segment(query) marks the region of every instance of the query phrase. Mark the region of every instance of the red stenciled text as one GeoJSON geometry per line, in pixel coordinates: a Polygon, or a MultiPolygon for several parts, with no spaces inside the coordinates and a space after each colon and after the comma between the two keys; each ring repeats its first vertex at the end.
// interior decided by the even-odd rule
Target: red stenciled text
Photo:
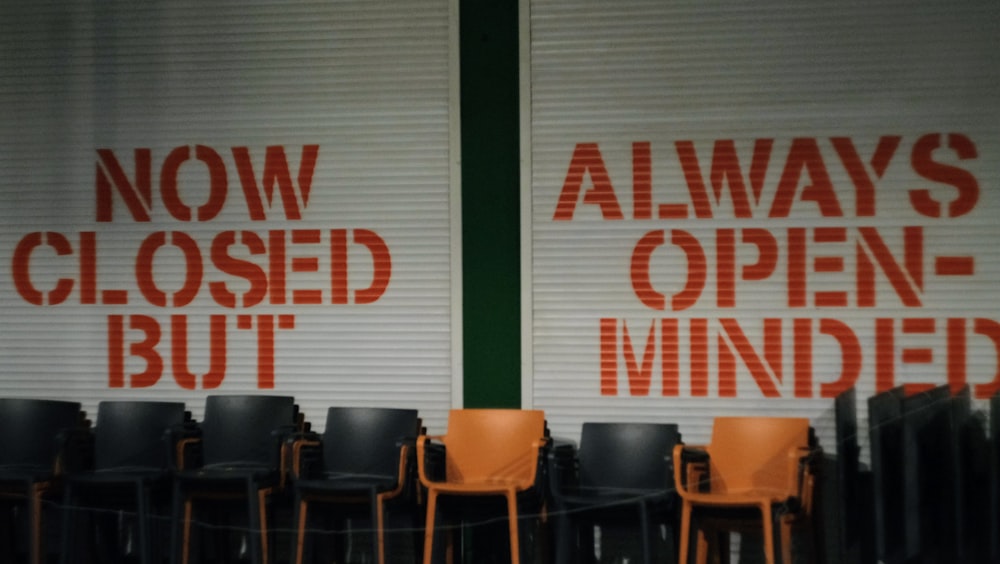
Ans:
{"type": "Polygon", "coordinates": [[[303,221],[314,194],[314,179],[320,152],[319,145],[306,144],[296,149],[274,144],[261,149],[239,146],[223,149],[202,145],[181,145],[159,155],[144,146],[127,152],[98,148],[94,184],[96,225],[123,222],[155,226],[126,245],[101,229],[67,233],[59,230],[37,231],[22,235],[13,249],[11,266],[14,289],[24,302],[37,306],[149,306],[175,312],[164,318],[117,312],[107,316],[109,388],[146,388],[160,383],[167,374],[182,389],[217,389],[226,377],[228,350],[234,338],[253,334],[257,350],[256,387],[274,389],[277,334],[295,329],[295,316],[287,313],[258,314],[252,311],[257,306],[354,306],[376,303],[390,289],[393,261],[389,244],[376,230],[360,228],[296,228],[205,231],[213,221],[243,216],[248,222],[303,221]],[[180,312],[202,313],[213,306],[238,311],[233,315],[208,314],[196,316],[180,312]],[[209,359],[199,374],[191,365],[192,356],[209,359]],[[164,229],[165,224],[180,225],[181,229],[164,229]]]}

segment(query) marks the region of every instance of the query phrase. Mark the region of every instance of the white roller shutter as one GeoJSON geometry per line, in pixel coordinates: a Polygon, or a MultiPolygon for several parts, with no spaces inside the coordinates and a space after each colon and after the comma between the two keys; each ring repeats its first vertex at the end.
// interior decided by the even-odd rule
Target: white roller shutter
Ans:
{"type": "Polygon", "coordinates": [[[748,414],[810,416],[828,448],[832,448],[832,395],[845,384],[855,384],[861,400],[890,385],[968,383],[980,399],[997,390],[1000,287],[1000,189],[1000,69],[997,3],[990,1],[934,2],[705,2],[532,0],[523,4],[524,141],[525,341],[525,403],[546,411],[555,433],[575,437],[583,420],[677,421],[687,442],[706,442],[714,416],[748,414]]]}
{"type": "Polygon", "coordinates": [[[457,2],[446,0],[394,2],[56,2],[0,8],[0,202],[0,310],[0,395],[79,399],[91,411],[100,399],[182,399],[198,416],[209,393],[268,393],[294,395],[313,423],[321,426],[330,405],[381,405],[419,408],[429,427],[441,429],[452,400],[454,366],[461,366],[453,345],[454,291],[457,176],[452,104],[456,104],[457,2]]]}

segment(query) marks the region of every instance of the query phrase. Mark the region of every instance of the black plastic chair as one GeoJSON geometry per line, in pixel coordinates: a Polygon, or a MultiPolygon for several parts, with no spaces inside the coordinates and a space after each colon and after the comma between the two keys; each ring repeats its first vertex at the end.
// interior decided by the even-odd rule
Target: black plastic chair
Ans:
{"type": "Polygon", "coordinates": [[[552,495],[556,523],[557,563],[595,562],[593,531],[595,526],[628,523],[638,524],[643,563],[648,564],[654,561],[654,550],[661,524],[668,532],[670,549],[663,552],[670,555],[669,561],[676,561],[677,505],[673,479],[672,453],[675,445],[682,444],[677,425],[645,423],[583,423],[579,452],[576,456],[576,473],[563,474],[564,463],[553,464],[552,495]]]}
{"type": "MultiPolygon", "coordinates": [[[[64,470],[85,464],[86,426],[85,415],[79,403],[52,400],[0,398],[0,497],[14,502],[15,506],[26,506],[22,514],[26,522],[23,528],[27,533],[26,551],[30,564],[41,564],[43,557],[42,540],[43,536],[42,501],[58,492],[64,470]]],[[[5,547],[9,555],[17,551],[14,546],[5,547]]],[[[11,537],[11,545],[19,540],[11,537]]]]}
{"type": "MultiPolygon", "coordinates": [[[[90,546],[78,537],[79,525],[112,521],[115,527],[100,527],[101,539],[114,539],[118,523],[118,511],[126,511],[135,516],[135,552],[141,564],[152,564],[154,557],[154,524],[157,516],[164,517],[169,507],[170,482],[177,457],[176,447],[180,440],[191,433],[190,419],[184,404],[178,402],[113,401],[99,403],[94,434],[94,466],[92,470],[67,474],[64,495],[66,509],[63,516],[62,563],[67,564],[84,560],[90,546]]],[[[121,556],[123,542],[111,540],[96,547],[101,554],[121,556]]]]}
{"type": "Polygon", "coordinates": [[[903,518],[905,498],[903,468],[902,410],[903,388],[899,387],[879,393],[868,399],[869,429],[874,501],[876,557],[887,564],[905,561],[905,528],[903,518]]]}
{"type": "Polygon", "coordinates": [[[853,387],[837,395],[834,401],[836,447],[835,484],[836,499],[833,508],[837,532],[831,544],[839,562],[857,562],[861,564],[874,564],[874,536],[871,532],[873,514],[870,503],[871,497],[871,471],[861,465],[857,415],[857,392],[853,387]]]}
{"type": "Polygon", "coordinates": [[[196,510],[217,508],[218,503],[202,505],[201,501],[244,500],[246,506],[227,515],[245,516],[248,534],[246,538],[249,557],[254,564],[267,564],[269,553],[267,511],[269,497],[283,487],[283,445],[286,438],[302,429],[294,398],[285,396],[241,395],[217,395],[207,397],[199,442],[201,460],[191,464],[186,460],[175,475],[173,499],[173,562],[187,564],[191,555],[192,527],[196,510]]]}
{"type": "Polygon", "coordinates": [[[949,407],[951,394],[947,386],[943,386],[904,396],[901,401],[902,417],[904,512],[900,515],[903,521],[905,556],[909,558],[926,557],[935,561],[944,561],[945,554],[954,554],[955,529],[961,516],[956,510],[953,487],[957,477],[949,446],[955,434],[949,407]]]}
{"type": "Polygon", "coordinates": [[[956,440],[950,445],[951,452],[958,462],[958,477],[953,488],[963,516],[957,531],[958,562],[981,562],[990,561],[990,536],[992,532],[990,521],[989,483],[991,479],[991,466],[987,414],[977,410],[969,412],[971,401],[971,392],[966,386],[952,402],[952,417],[958,414],[964,416],[954,419],[956,440]]]}
{"type": "Polygon", "coordinates": [[[341,511],[360,508],[367,511],[370,521],[372,555],[379,564],[385,564],[385,516],[390,504],[406,510],[410,518],[409,527],[416,532],[420,524],[420,513],[415,503],[414,453],[416,437],[420,434],[421,423],[416,410],[406,409],[330,407],[328,411],[322,441],[307,440],[295,442],[293,481],[295,499],[296,539],[294,546],[293,562],[301,564],[310,544],[306,532],[309,527],[310,507],[341,511]],[[311,457],[314,463],[306,463],[311,457]]]}
{"type": "Polygon", "coordinates": [[[980,419],[972,413],[969,388],[965,387],[953,394],[949,386],[942,386],[903,398],[904,510],[903,516],[907,557],[932,562],[976,563],[988,560],[985,522],[987,470],[985,430],[980,419]]]}

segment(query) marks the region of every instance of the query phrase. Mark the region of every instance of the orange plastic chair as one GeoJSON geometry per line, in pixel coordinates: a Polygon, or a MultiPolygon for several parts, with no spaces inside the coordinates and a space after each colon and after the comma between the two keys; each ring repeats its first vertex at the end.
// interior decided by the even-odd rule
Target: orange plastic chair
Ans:
{"type": "MultiPolygon", "coordinates": [[[[692,529],[692,513],[703,510],[713,518],[698,521],[746,525],[748,509],[753,516],[758,509],[767,563],[775,564],[775,521],[779,522],[782,561],[791,564],[791,530],[797,517],[808,517],[811,512],[814,461],[818,461],[820,449],[810,447],[810,422],[802,418],[737,417],[720,417],[714,421],[711,444],[703,447],[677,445],[673,451],[675,484],[682,501],[679,563],[688,562],[692,529]]],[[[699,564],[706,562],[710,539],[718,542],[717,535],[706,536],[706,529],[698,529],[697,558],[699,564]]],[[[725,553],[725,547],[715,547],[725,553]]]]}
{"type": "Polygon", "coordinates": [[[419,436],[417,444],[418,473],[421,483],[427,490],[427,510],[423,564],[431,564],[438,496],[506,496],[511,557],[512,564],[520,564],[518,520],[518,494],[536,486],[537,470],[542,450],[546,446],[544,412],[539,410],[493,409],[458,409],[450,411],[447,432],[444,436],[419,436]],[[427,465],[428,440],[436,440],[444,445],[444,479],[433,479],[427,465]]]}

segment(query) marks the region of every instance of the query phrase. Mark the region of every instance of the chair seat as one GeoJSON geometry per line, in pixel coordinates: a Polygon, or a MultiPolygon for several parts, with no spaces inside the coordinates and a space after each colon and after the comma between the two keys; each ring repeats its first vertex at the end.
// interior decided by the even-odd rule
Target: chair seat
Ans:
{"type": "Polygon", "coordinates": [[[666,504],[670,502],[671,491],[663,490],[630,489],[626,488],[566,487],[560,496],[560,504],[569,509],[583,509],[592,508],[597,509],[622,505],[632,505],[642,500],[648,503],[666,504]]]}
{"type": "Polygon", "coordinates": [[[494,480],[470,482],[436,482],[427,485],[440,493],[449,494],[469,494],[473,495],[494,494],[498,495],[505,494],[511,491],[519,491],[529,488],[533,484],[525,484],[519,481],[494,479],[494,480]]]}
{"type": "Polygon", "coordinates": [[[737,506],[787,503],[790,499],[786,492],[771,490],[751,489],[742,491],[733,492],[704,494],[700,493],[687,493],[688,499],[695,503],[719,506],[737,506]]]}
{"type": "Polygon", "coordinates": [[[68,481],[75,484],[98,485],[109,485],[143,483],[162,481],[168,480],[171,476],[169,472],[163,469],[144,467],[118,467],[97,470],[92,472],[73,474],[68,477],[68,481]]]}
{"type": "Polygon", "coordinates": [[[228,464],[211,465],[204,466],[195,470],[176,472],[175,477],[179,484],[204,488],[244,487],[247,482],[254,482],[264,488],[278,481],[275,470],[266,466],[249,464],[228,464]]]}
{"type": "Polygon", "coordinates": [[[23,483],[24,481],[39,482],[47,481],[55,477],[51,466],[28,465],[5,465],[0,467],[0,484],[7,482],[12,482],[23,483]]]}
{"type": "Polygon", "coordinates": [[[369,475],[340,475],[329,473],[322,479],[300,480],[296,481],[296,487],[305,495],[321,495],[325,494],[334,495],[366,495],[373,491],[377,493],[392,491],[397,487],[397,478],[392,476],[369,475]]]}

